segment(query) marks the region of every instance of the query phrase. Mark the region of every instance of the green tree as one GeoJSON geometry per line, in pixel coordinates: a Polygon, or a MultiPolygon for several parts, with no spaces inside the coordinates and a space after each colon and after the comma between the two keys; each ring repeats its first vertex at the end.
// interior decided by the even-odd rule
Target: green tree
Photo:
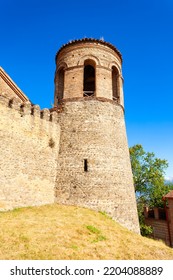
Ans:
{"type": "Polygon", "coordinates": [[[172,184],[165,184],[164,173],[165,175],[165,170],[168,166],[168,161],[156,158],[154,153],[145,152],[142,145],[138,144],[129,148],[133,177],[134,183],[137,201],[137,205],[138,211],[141,234],[146,236],[151,233],[151,227],[146,226],[144,217],[143,210],[145,205],[149,206],[150,208],[155,207],[163,207],[164,204],[161,198],[173,188],[172,184]]]}
{"type": "Polygon", "coordinates": [[[159,207],[163,205],[162,196],[167,193],[170,189],[168,185],[165,185],[165,180],[164,178],[165,170],[168,166],[168,161],[156,158],[154,153],[145,152],[142,145],[138,144],[129,148],[133,176],[136,195],[138,200],[139,200],[151,207],[159,207]]]}

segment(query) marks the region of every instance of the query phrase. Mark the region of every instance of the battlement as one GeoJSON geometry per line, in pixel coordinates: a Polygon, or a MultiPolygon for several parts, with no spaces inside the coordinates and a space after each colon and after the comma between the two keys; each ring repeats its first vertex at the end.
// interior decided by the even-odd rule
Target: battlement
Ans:
{"type": "Polygon", "coordinates": [[[54,188],[56,176],[57,161],[59,150],[60,128],[58,121],[58,113],[55,111],[52,112],[48,109],[41,110],[39,106],[31,104],[29,101],[22,102],[19,98],[13,97],[11,98],[7,95],[0,93],[0,155],[0,210],[6,210],[18,207],[54,203],[54,188]]]}
{"type": "Polygon", "coordinates": [[[30,115],[31,116],[39,118],[43,120],[48,121],[55,123],[58,123],[58,112],[59,111],[50,109],[44,108],[46,109],[40,109],[40,106],[31,104],[32,103],[28,101],[22,102],[17,98],[9,98],[8,96],[1,94],[0,95],[0,104],[7,108],[10,108],[16,111],[20,114],[21,117],[28,116],[30,115]]]}

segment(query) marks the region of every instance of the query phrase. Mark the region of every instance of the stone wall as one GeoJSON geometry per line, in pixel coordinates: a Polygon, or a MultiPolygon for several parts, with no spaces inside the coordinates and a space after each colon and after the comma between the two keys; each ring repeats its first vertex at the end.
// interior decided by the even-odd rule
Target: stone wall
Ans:
{"type": "Polygon", "coordinates": [[[59,117],[61,132],[59,157],[57,170],[56,191],[57,203],[72,204],[106,212],[126,227],[134,231],[139,233],[139,228],[133,182],[128,149],[124,119],[124,112],[122,107],[111,100],[92,98],[88,98],[88,100],[84,99],[66,101],[63,105],[63,110],[59,117]],[[85,171],[84,164],[87,159],[87,171],[85,171]]]}
{"type": "Polygon", "coordinates": [[[44,110],[41,113],[39,106],[31,106],[30,102],[22,104],[17,98],[10,100],[1,94],[0,97],[0,210],[5,210],[23,206],[40,205],[54,202],[54,189],[59,146],[60,129],[57,123],[57,112],[52,112],[50,121],[50,114],[49,110],[44,110]]]}

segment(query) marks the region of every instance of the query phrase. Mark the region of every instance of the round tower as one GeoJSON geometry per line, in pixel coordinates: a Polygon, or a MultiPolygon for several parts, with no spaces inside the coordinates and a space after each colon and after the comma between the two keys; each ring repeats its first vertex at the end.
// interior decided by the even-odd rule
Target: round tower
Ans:
{"type": "Polygon", "coordinates": [[[122,58],[120,52],[111,44],[101,40],[91,39],[82,39],[69,42],[68,44],[62,46],[56,55],[55,90],[54,108],[59,112],[59,121],[61,129],[60,141],[60,145],[55,193],[57,202],[72,205],[77,205],[93,209],[99,211],[104,211],[110,215],[120,223],[129,229],[139,233],[139,228],[132,174],[126,132],[124,117],[123,83],[122,72],[122,58]]]}

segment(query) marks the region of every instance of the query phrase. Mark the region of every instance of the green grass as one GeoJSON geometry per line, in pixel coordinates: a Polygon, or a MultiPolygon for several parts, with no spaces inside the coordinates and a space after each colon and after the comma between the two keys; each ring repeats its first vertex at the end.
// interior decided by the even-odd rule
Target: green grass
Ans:
{"type": "Polygon", "coordinates": [[[94,259],[100,260],[119,259],[125,260],[129,259],[134,260],[143,260],[148,259],[155,260],[159,259],[167,260],[165,259],[173,260],[173,249],[169,248],[161,242],[146,238],[132,232],[123,227],[111,219],[104,213],[100,213],[87,209],[71,206],[55,205],[50,205],[37,207],[19,208],[12,211],[4,212],[0,212],[0,260],[11,260],[15,259],[24,260],[28,259],[35,260],[66,260],[79,259],[83,260],[94,259]]]}
{"type": "Polygon", "coordinates": [[[93,234],[94,238],[93,242],[97,242],[101,241],[106,240],[106,237],[102,235],[100,230],[95,227],[91,225],[89,225],[85,227],[90,231],[90,233],[94,234],[94,236],[93,234]]]}
{"type": "Polygon", "coordinates": [[[99,230],[93,226],[91,225],[89,225],[85,227],[91,232],[91,233],[100,234],[100,230],[99,230]]]}

